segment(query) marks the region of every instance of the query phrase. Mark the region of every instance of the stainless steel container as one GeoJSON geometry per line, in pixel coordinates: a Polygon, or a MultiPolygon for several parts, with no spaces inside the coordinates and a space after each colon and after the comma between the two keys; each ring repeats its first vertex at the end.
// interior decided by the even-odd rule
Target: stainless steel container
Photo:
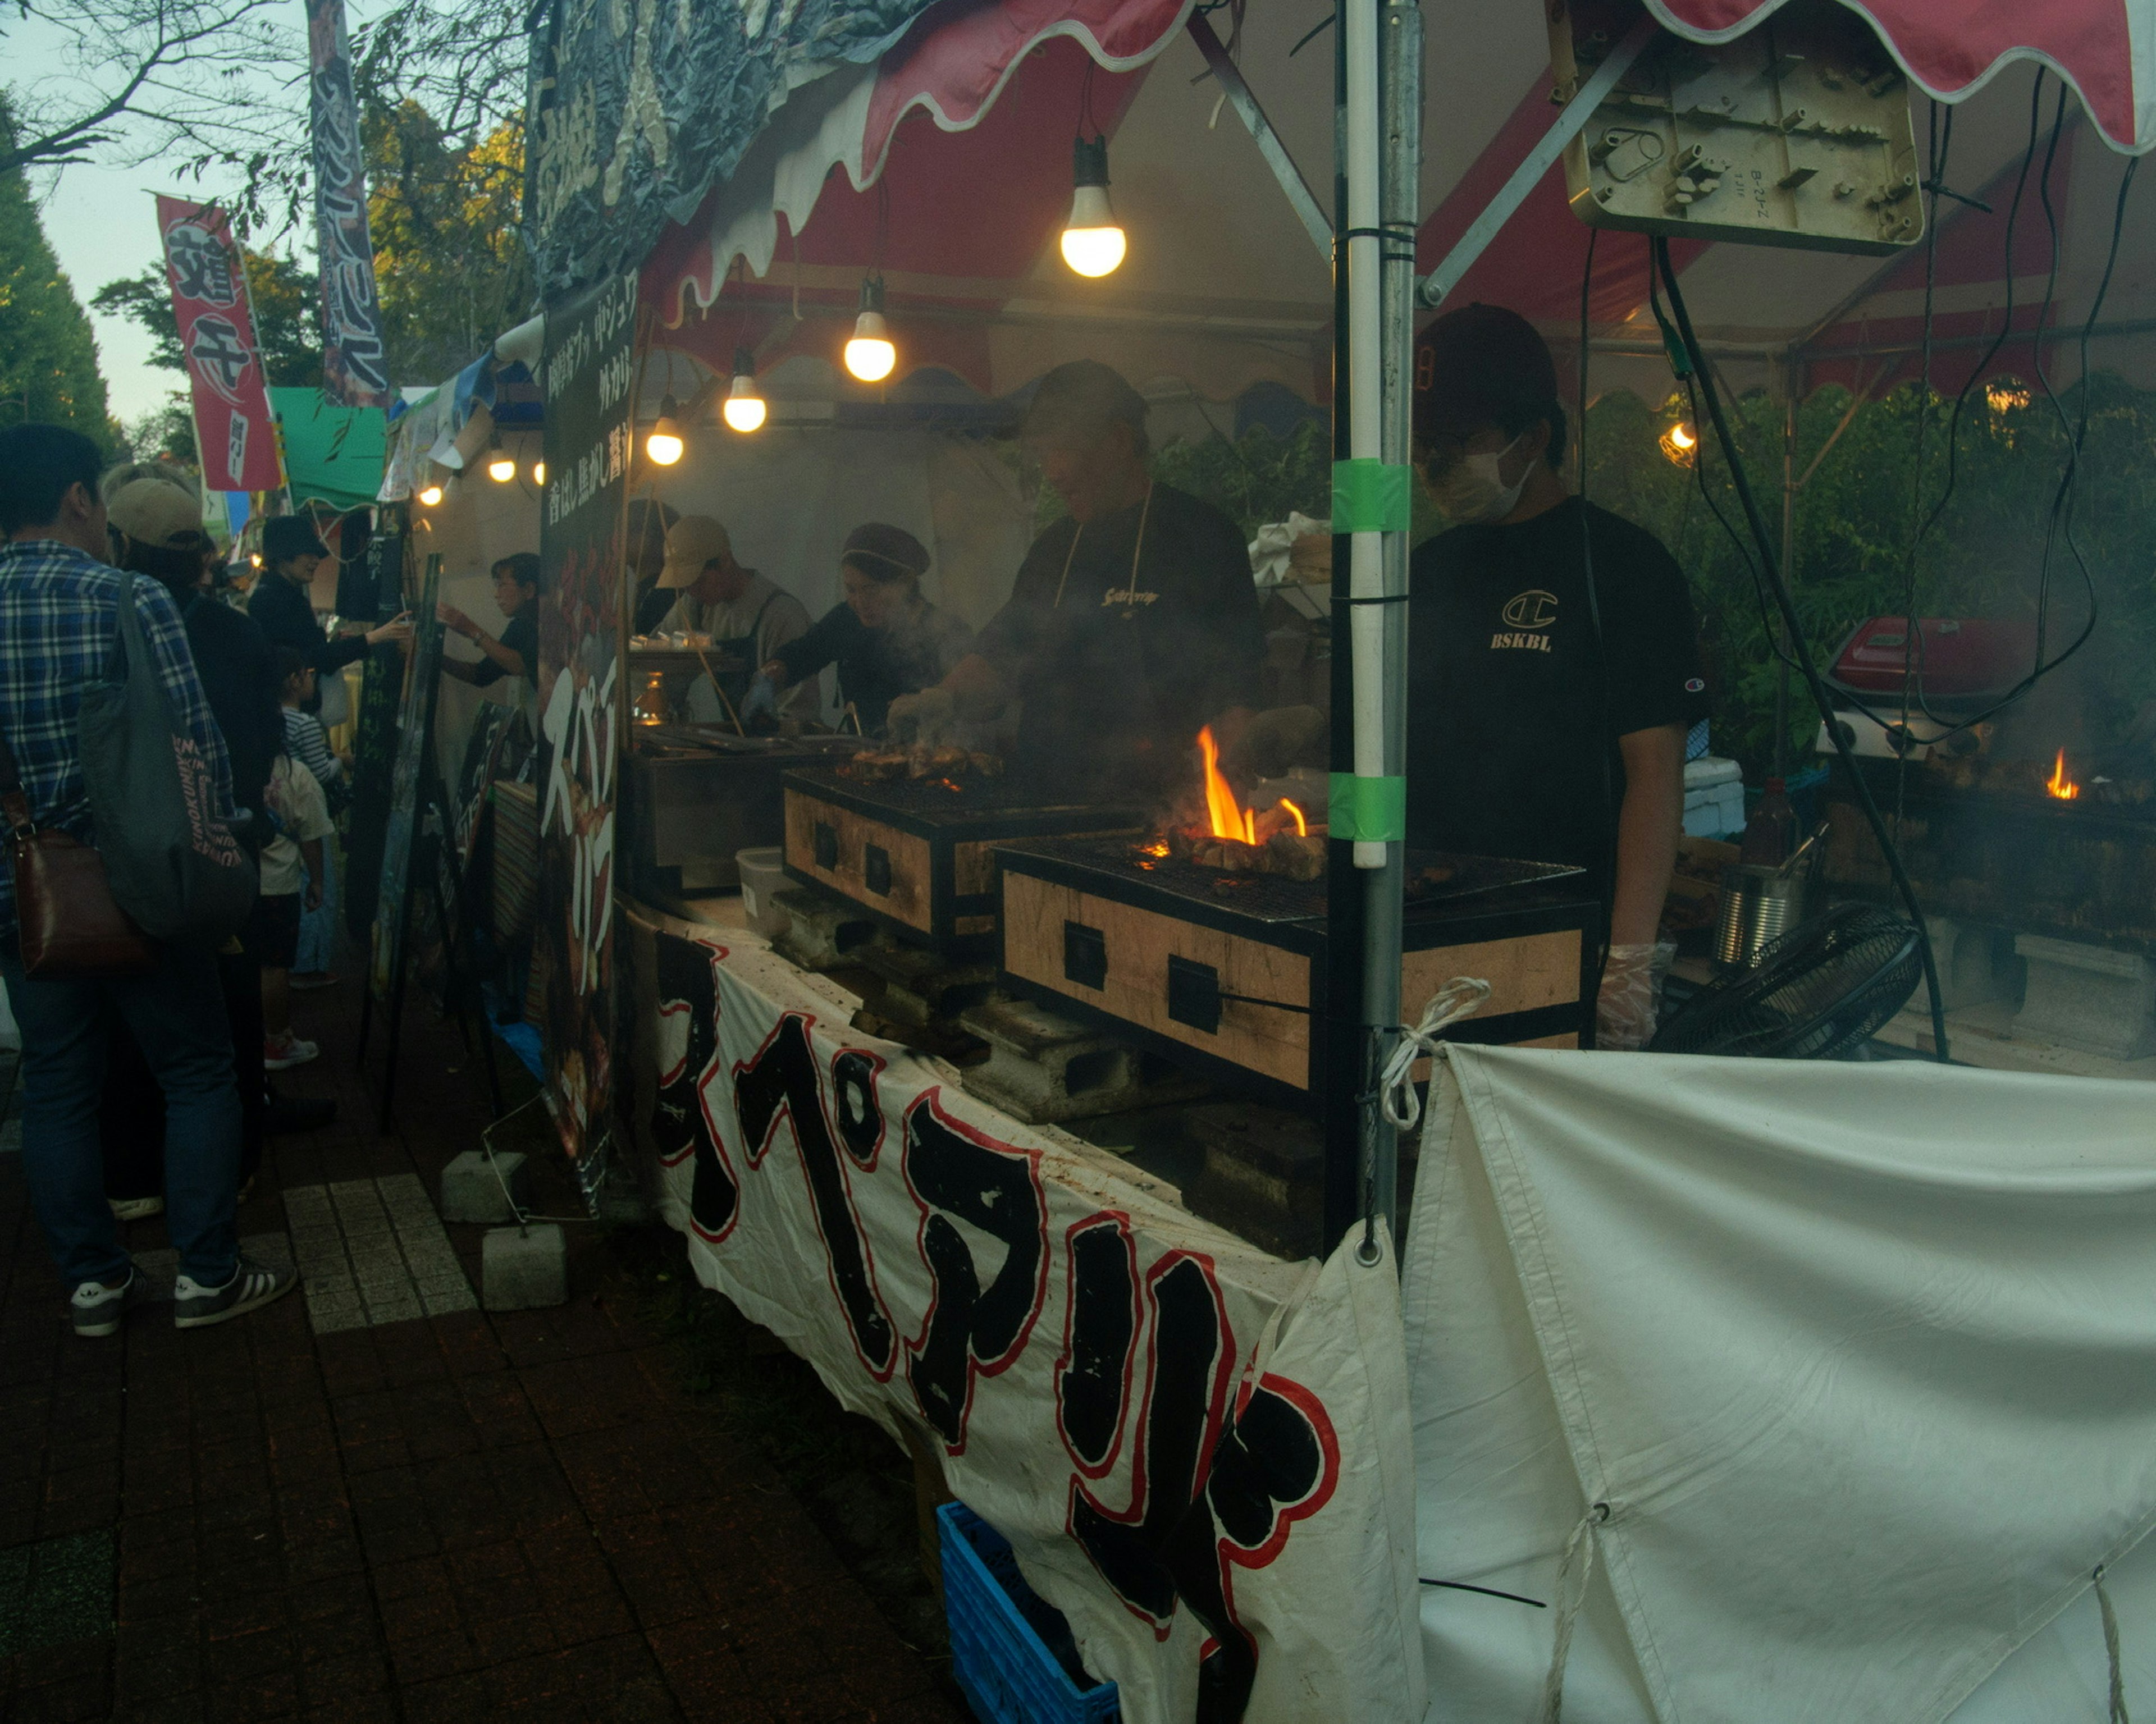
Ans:
{"type": "Polygon", "coordinates": [[[1785,866],[1780,869],[1763,865],[1735,864],[1725,868],[1721,875],[1719,913],[1714,949],[1716,961],[1728,966],[1748,966],[1763,945],[1803,921],[1809,870],[1785,866]]]}

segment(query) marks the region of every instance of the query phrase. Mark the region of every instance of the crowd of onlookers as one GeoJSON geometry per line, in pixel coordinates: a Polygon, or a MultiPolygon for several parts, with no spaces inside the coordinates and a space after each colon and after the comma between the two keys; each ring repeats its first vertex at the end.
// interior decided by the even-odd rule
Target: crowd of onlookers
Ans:
{"type": "Polygon", "coordinates": [[[70,1295],[76,1332],[107,1336],[146,1292],[124,1243],[123,1224],[162,1213],[181,1266],[174,1298],[179,1327],[215,1324],[280,1297],[297,1284],[293,1271],[252,1261],[238,1251],[236,1211],[254,1180],[265,1136],[328,1124],[334,1104],[280,1095],[272,1076],[320,1054],[293,1024],[292,993],[334,986],[335,808],[346,795],[350,759],[334,752],[320,716],[321,684],[379,642],[408,639],[408,620],[326,633],[310,594],[328,551],[305,516],[275,516],[263,524],[259,572],[234,582],[185,475],[153,464],[107,469],[95,444],[64,428],[28,423],[0,433],[0,727],[20,778],[29,823],[95,844],[77,730],[84,689],[111,660],[127,579],[157,677],[213,776],[218,803],[256,865],[260,890],[244,930],[223,942],[163,942],[147,972],[105,976],[25,974],[11,867],[0,870],[0,971],[21,1035],[22,1163],[38,1222],[70,1295]]]}

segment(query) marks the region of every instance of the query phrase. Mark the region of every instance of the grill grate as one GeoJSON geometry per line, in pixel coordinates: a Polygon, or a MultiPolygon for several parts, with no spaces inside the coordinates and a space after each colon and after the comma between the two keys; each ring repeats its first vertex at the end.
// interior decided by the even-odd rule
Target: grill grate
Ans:
{"type": "MultiPolygon", "coordinates": [[[[1043,813],[1088,807],[1085,804],[1042,803],[1037,789],[1006,777],[871,781],[855,777],[836,767],[803,767],[793,772],[794,781],[804,786],[824,786],[851,798],[909,816],[968,820],[984,815],[1043,813]]],[[[1137,818],[1129,809],[1108,807],[1098,809],[1103,818],[1127,823],[1137,818]]]]}

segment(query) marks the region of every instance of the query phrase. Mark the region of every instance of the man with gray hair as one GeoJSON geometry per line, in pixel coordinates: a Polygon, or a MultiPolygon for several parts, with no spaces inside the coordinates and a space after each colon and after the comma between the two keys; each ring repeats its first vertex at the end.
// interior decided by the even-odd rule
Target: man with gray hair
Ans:
{"type": "Polygon", "coordinates": [[[1041,381],[1021,429],[1021,443],[1070,512],[1039,534],[1018,572],[1010,598],[942,684],[891,703],[891,729],[935,733],[957,720],[993,717],[1014,698],[1023,699],[1011,772],[1059,795],[1143,793],[1166,788],[1185,774],[1198,730],[1210,722],[1227,742],[1242,726],[1257,689],[1265,644],[1243,532],[1215,508],[1150,476],[1144,398],[1116,372],[1094,361],[1075,361],[1054,369],[1041,381]]]}

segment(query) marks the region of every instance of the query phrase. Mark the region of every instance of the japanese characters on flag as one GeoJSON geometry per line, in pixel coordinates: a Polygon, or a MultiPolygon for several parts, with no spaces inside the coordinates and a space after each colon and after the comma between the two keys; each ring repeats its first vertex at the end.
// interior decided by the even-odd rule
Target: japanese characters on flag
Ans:
{"type": "Polygon", "coordinates": [[[205,490],[259,493],[282,487],[285,475],[257,345],[239,248],[222,209],[159,195],[156,199],[179,338],[188,374],[205,490]]]}
{"type": "Polygon", "coordinates": [[[324,359],[324,393],[331,401],[347,406],[388,408],[390,387],[377,292],[369,226],[365,171],[343,0],[306,0],[311,63],[310,106],[324,359]]]}
{"type": "Polygon", "coordinates": [[[1090,1671],[1116,1681],[1126,1724],[1306,1724],[1313,1718],[1393,1724],[1422,1717],[1410,1439],[1396,1274],[1390,1254],[1365,1267],[1348,1244],[1326,1265],[1286,1264],[1188,1215],[1134,1167],[1052,1128],[1026,1127],[968,1096],[942,1063],[850,1029],[850,997],[775,957],[756,936],[630,911],[628,958],[635,973],[634,1114],[640,1150],[657,1162],[665,1213],[686,1235],[696,1274],[808,1360],[841,1403],[940,1457],[952,1491],[1011,1540],[1029,1583],[1068,1617],[1090,1671]]]}

